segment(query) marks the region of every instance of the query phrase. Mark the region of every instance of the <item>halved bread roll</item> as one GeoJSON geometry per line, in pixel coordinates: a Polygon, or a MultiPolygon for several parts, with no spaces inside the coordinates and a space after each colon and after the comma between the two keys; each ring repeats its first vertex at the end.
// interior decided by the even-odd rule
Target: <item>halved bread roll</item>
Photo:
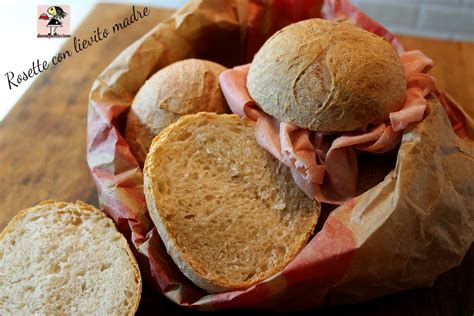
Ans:
{"type": "Polygon", "coordinates": [[[34,207],[22,211],[10,222],[0,236],[0,315],[133,315],[138,307],[141,294],[141,280],[138,266],[125,238],[117,230],[112,220],[108,218],[100,211],[82,202],[70,203],[46,201],[34,207]]]}
{"type": "Polygon", "coordinates": [[[149,212],[169,253],[182,272],[196,285],[209,292],[219,292],[246,288],[263,280],[283,269],[296,255],[312,235],[320,213],[320,205],[305,195],[292,180],[290,170],[257,144],[255,137],[255,123],[234,115],[218,115],[211,112],[184,116],[161,132],[153,141],[144,168],[144,188],[149,212]]]}

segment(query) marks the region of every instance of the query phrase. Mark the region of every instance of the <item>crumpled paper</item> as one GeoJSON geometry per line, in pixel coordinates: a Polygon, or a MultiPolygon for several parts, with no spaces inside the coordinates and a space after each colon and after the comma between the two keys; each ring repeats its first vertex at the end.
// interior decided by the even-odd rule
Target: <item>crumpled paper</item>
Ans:
{"type": "Polygon", "coordinates": [[[245,290],[216,294],[208,294],[191,283],[177,268],[167,253],[148,214],[143,191],[143,175],[123,136],[126,115],[136,92],[153,73],[169,64],[182,59],[194,57],[213,60],[229,67],[248,62],[267,38],[280,28],[297,21],[313,17],[350,21],[389,40],[398,51],[403,51],[403,47],[392,34],[359,11],[349,1],[325,0],[191,0],[188,4],[126,49],[101,73],[94,83],[89,98],[87,156],[89,168],[97,187],[101,209],[111,217],[130,242],[141,267],[142,274],[159,292],[179,305],[204,310],[234,308],[301,309],[330,304],[352,303],[411,288],[431,285],[438,275],[459,264],[474,238],[474,120],[446,94],[439,95],[448,106],[445,110],[434,96],[429,103],[426,119],[405,131],[399,150],[385,156],[367,156],[360,169],[359,196],[331,211],[310,242],[284,270],[268,279],[245,290]],[[451,124],[445,112],[450,112],[451,124]],[[396,160],[395,168],[389,163],[396,160]]]}

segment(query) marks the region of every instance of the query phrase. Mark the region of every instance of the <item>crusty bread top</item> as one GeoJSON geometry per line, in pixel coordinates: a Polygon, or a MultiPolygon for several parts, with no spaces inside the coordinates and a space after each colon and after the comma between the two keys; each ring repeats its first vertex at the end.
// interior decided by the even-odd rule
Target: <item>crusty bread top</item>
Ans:
{"type": "Polygon", "coordinates": [[[371,123],[377,123],[388,119],[389,113],[401,109],[406,93],[406,81],[402,64],[397,53],[389,43],[382,38],[346,22],[341,23],[319,19],[311,19],[287,26],[275,34],[266,42],[255,56],[249,71],[247,85],[250,94],[263,111],[282,121],[315,131],[328,132],[350,131],[365,127],[371,123]]]}
{"type": "Polygon", "coordinates": [[[211,61],[196,59],[186,59],[172,64],[158,71],[140,89],[134,99],[127,119],[125,136],[133,153],[142,166],[150,145],[153,139],[162,129],[178,119],[180,115],[206,111],[220,113],[226,113],[230,111],[220,89],[218,78],[219,74],[227,68],[211,61]]]}
{"type": "Polygon", "coordinates": [[[138,266],[125,238],[118,232],[112,220],[108,218],[100,211],[82,202],[70,203],[46,201],[34,207],[22,211],[12,219],[0,236],[0,315],[133,315],[138,308],[141,292],[141,280],[138,266]]]}
{"type": "Polygon", "coordinates": [[[145,194],[150,214],[169,253],[182,272],[198,286],[210,292],[218,292],[246,288],[283,269],[306,243],[314,230],[320,211],[319,204],[305,195],[294,182],[289,169],[256,143],[255,136],[255,123],[234,115],[218,115],[211,112],[184,116],[161,132],[153,141],[144,167],[145,194]]]}

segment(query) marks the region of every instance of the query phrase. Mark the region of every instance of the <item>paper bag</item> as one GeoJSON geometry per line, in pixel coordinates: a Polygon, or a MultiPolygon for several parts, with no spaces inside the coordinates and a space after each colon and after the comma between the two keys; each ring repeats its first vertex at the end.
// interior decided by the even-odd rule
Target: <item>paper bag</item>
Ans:
{"type": "Polygon", "coordinates": [[[474,123],[457,104],[442,94],[438,95],[445,107],[433,95],[429,102],[426,119],[405,131],[398,153],[393,155],[396,164],[369,186],[367,191],[334,210],[318,225],[320,229],[308,244],[283,271],[248,289],[217,294],[209,294],[198,288],[183,276],[167,253],[148,214],[143,191],[143,175],[124,138],[124,120],[136,92],[153,73],[165,66],[182,59],[194,57],[213,60],[229,67],[248,62],[267,38],[280,28],[297,21],[313,17],[344,19],[386,38],[400,53],[404,49],[394,36],[358,10],[349,1],[287,0],[193,0],[167,20],[161,23],[125,50],[102,72],[93,85],[89,102],[87,155],[89,167],[98,191],[101,209],[115,221],[120,231],[127,236],[138,259],[144,276],[163,295],[180,305],[203,310],[234,308],[301,309],[330,304],[352,303],[411,288],[431,285],[438,275],[459,264],[474,239],[474,144],[474,123]],[[450,112],[451,124],[445,112],[450,112]]]}

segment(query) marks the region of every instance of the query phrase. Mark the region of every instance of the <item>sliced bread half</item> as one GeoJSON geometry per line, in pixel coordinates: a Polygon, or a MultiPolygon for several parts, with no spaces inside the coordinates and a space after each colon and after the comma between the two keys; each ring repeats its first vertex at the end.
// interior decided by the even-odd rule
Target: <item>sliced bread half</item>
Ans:
{"type": "Polygon", "coordinates": [[[201,113],[184,116],[161,132],[154,140],[145,162],[144,175],[145,192],[148,209],[168,252],[182,272],[196,285],[209,292],[220,292],[246,288],[263,280],[283,269],[296,255],[312,235],[320,212],[320,205],[306,196],[294,183],[289,169],[257,144],[255,137],[255,123],[234,115],[220,115],[212,113],[201,113]]]}
{"type": "Polygon", "coordinates": [[[0,315],[133,315],[138,307],[141,294],[141,280],[138,266],[126,240],[117,230],[112,220],[106,217],[102,212],[91,206],[81,202],[71,203],[46,201],[36,206],[22,211],[9,223],[0,236],[0,315]]]}

